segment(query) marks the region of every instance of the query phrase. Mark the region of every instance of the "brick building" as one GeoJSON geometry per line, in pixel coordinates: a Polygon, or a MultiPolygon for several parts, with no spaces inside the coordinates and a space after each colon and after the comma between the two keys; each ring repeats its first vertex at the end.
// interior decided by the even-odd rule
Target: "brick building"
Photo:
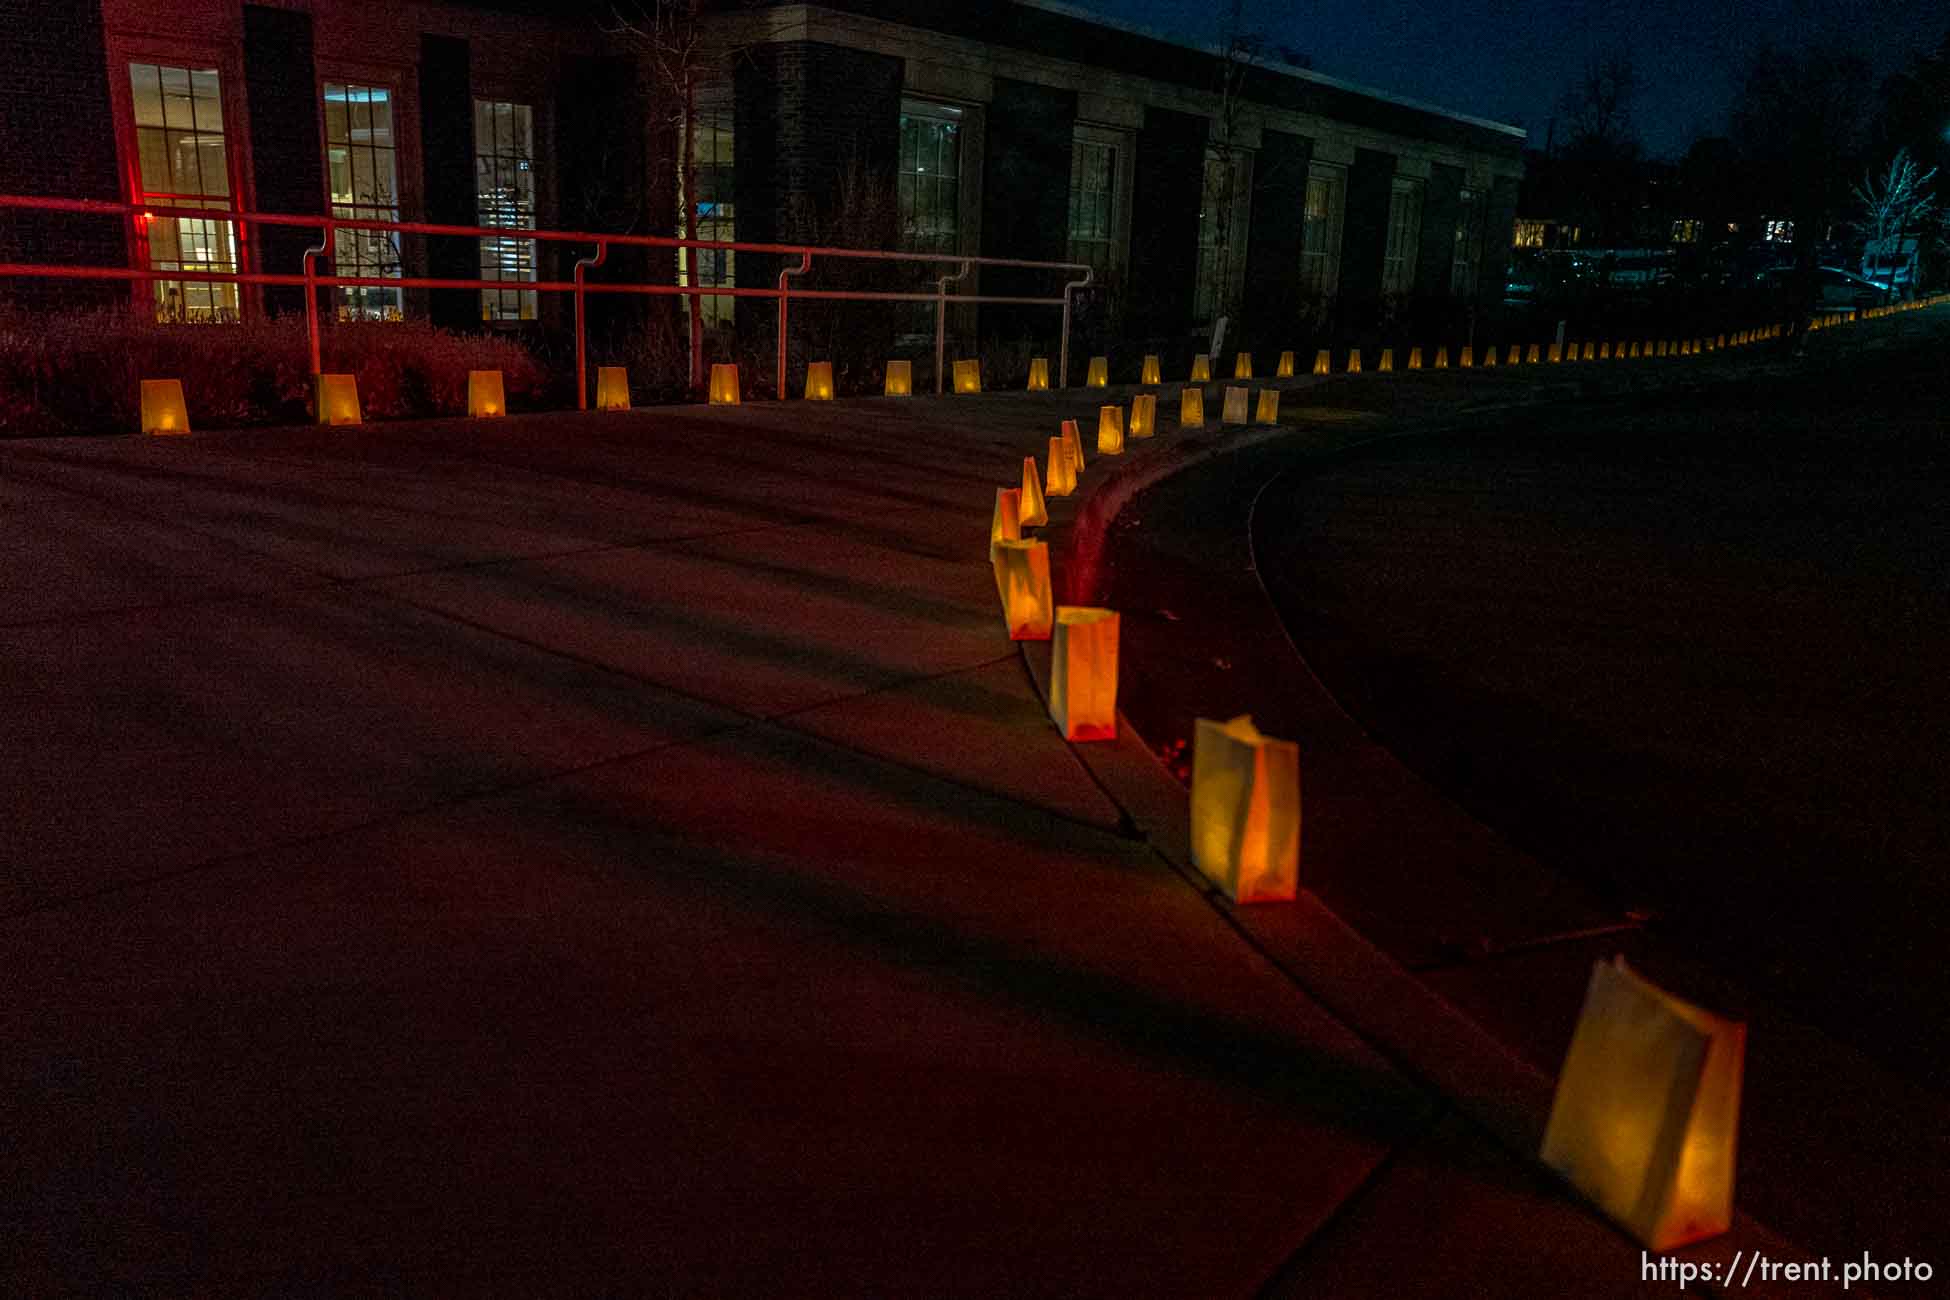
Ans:
{"type": "MultiPolygon", "coordinates": [[[[1216,313],[1273,323],[1331,304],[1342,314],[1417,295],[1488,306],[1500,299],[1522,161],[1523,132],[1266,61],[1229,65],[1222,55],[1115,28],[1051,0],[835,0],[812,5],[707,2],[696,105],[700,234],[755,242],[853,238],[916,250],[1089,262],[1153,336],[1201,329],[1216,313]]],[[[508,228],[541,227],[672,233],[681,209],[671,91],[651,51],[614,30],[610,5],[569,0],[0,0],[0,191],[138,200],[152,214],[134,221],[10,219],[0,226],[0,258],[296,271],[309,232],[167,217],[169,206],[370,216],[508,228]]],[[[520,328],[562,309],[521,284],[562,273],[573,252],[511,235],[482,241],[343,235],[337,264],[344,274],[485,277],[505,286],[479,292],[338,288],[331,306],[348,319],[426,314],[442,324],[520,328]]],[[[139,307],[169,318],[208,319],[299,306],[298,291],[161,282],[131,290],[139,307]]],[[[770,284],[776,262],[709,251],[693,266],[613,254],[610,276],[696,274],[706,283],[770,284]]],[[[762,331],[770,306],[718,298],[701,308],[711,324],[762,331]]],[[[1010,294],[1054,287],[991,268],[981,290],[1010,294]]],[[[983,332],[1011,328],[1010,308],[986,308],[983,332]]],[[[0,282],[0,295],[85,292],[0,282]]]]}

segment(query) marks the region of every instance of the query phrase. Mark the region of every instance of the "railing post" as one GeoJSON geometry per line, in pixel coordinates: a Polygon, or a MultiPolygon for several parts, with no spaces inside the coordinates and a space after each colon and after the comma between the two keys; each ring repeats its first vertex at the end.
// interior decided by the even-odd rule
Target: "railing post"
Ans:
{"type": "Polygon", "coordinates": [[[322,351],[318,308],[315,258],[332,252],[335,246],[334,227],[329,218],[321,223],[321,238],[318,244],[305,250],[302,265],[305,282],[305,299],[311,369],[315,392],[317,379],[322,373],[322,351]]]}
{"type": "Polygon", "coordinates": [[[789,321],[788,299],[789,295],[788,277],[809,272],[812,254],[808,249],[801,252],[801,264],[796,268],[785,268],[780,273],[778,283],[777,388],[779,401],[786,400],[788,392],[787,365],[787,345],[789,321]]]}
{"type": "Polygon", "coordinates": [[[968,260],[963,260],[957,271],[939,278],[937,285],[935,344],[935,359],[936,393],[940,396],[944,391],[944,364],[946,291],[949,283],[958,281],[969,272],[972,263],[968,260]]]}
{"type": "Polygon", "coordinates": [[[585,270],[594,267],[600,267],[606,260],[608,241],[598,241],[595,256],[578,258],[574,267],[577,394],[577,410],[587,411],[586,307],[585,270]]]}
{"type": "Polygon", "coordinates": [[[1070,338],[1072,318],[1072,286],[1066,283],[1064,287],[1059,350],[1059,366],[1058,389],[1068,389],[1068,369],[1070,338]]]}
{"type": "Polygon", "coordinates": [[[1064,286],[1062,294],[1062,318],[1059,357],[1059,368],[1058,389],[1068,388],[1068,367],[1073,309],[1073,294],[1076,289],[1088,286],[1093,281],[1094,271],[1086,267],[1083,279],[1067,282],[1064,286]]]}

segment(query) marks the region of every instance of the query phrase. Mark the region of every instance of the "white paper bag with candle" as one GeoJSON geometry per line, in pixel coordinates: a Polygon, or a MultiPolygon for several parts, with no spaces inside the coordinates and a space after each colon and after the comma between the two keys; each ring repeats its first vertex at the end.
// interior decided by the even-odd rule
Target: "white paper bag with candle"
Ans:
{"type": "Polygon", "coordinates": [[[1724,1232],[1731,1225],[1738,1122],[1744,1060],[1745,1024],[1717,1016],[1671,995],[1632,972],[1621,959],[1596,963],[1557,1088],[1540,1156],[1651,1251],[1665,1251],[1724,1232]]]}
{"type": "Polygon", "coordinates": [[[1298,752],[1295,743],[1266,737],[1256,729],[1249,714],[1223,722],[1197,718],[1194,739],[1191,844],[1193,863],[1237,902],[1291,900],[1296,896],[1301,817],[1298,752]]]}

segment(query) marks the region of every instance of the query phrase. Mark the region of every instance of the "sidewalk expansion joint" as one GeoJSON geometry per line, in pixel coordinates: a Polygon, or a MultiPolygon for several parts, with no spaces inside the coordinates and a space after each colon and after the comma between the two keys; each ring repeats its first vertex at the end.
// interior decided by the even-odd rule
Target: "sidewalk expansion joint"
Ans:
{"type": "Polygon", "coordinates": [[[1446,1097],[1436,1092],[1434,1105],[1420,1134],[1407,1138],[1383,1152],[1363,1177],[1327,1215],[1314,1225],[1253,1292],[1255,1300],[1272,1300],[1292,1290],[1283,1283],[1296,1277],[1319,1242],[1372,1195],[1393,1171],[1403,1151],[1418,1140],[1436,1132],[1444,1120],[1454,1115],[1474,1129],[1467,1116],[1462,1115],[1446,1097]]]}

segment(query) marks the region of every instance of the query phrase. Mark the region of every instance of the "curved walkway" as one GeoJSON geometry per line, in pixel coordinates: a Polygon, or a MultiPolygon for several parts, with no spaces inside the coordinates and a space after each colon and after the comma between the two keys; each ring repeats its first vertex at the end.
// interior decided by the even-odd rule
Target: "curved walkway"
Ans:
{"type": "MultiPolygon", "coordinates": [[[[1643,1294],[1637,1249],[1519,1159],[1548,1088],[1311,902],[1242,918],[1175,870],[1183,801],[1129,741],[1082,754],[1059,741],[994,609],[984,534],[993,492],[1085,397],[1004,397],[676,410],[160,439],[0,443],[0,937],[9,983],[0,1011],[1,1290],[19,1294],[445,1293],[1175,1295],[1643,1294]]],[[[1691,1257],[1716,1260],[1770,1240],[1747,1225],[1691,1257]]],[[[1432,400],[1477,400],[1466,376],[1431,376],[1432,400]]],[[[1562,382],[1523,374],[1510,393],[1562,382]]]]}

